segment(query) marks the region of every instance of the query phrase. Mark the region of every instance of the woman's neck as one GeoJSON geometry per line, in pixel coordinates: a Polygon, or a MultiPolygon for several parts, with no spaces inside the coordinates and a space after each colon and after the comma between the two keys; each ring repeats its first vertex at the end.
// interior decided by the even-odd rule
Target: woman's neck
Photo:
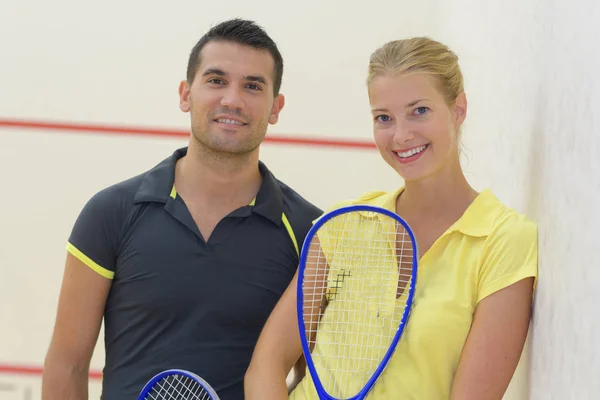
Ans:
{"type": "Polygon", "coordinates": [[[414,218],[452,219],[457,220],[479,194],[470,186],[458,164],[458,166],[417,181],[406,181],[404,190],[398,198],[396,204],[396,209],[399,214],[414,218]]]}

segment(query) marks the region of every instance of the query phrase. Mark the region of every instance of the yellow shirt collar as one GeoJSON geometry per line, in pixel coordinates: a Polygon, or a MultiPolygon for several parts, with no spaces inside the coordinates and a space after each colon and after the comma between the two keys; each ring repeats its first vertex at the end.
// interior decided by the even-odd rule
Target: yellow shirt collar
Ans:
{"type": "MultiPolygon", "coordinates": [[[[480,237],[486,236],[490,234],[493,228],[495,220],[502,212],[504,208],[502,204],[491,191],[490,189],[483,189],[478,195],[460,218],[452,225],[448,231],[458,231],[469,236],[480,237]]],[[[355,204],[367,204],[381,207],[389,210],[395,212],[396,199],[403,191],[405,187],[401,187],[396,190],[388,192],[378,191],[369,192],[360,197],[353,202],[355,204]]]]}

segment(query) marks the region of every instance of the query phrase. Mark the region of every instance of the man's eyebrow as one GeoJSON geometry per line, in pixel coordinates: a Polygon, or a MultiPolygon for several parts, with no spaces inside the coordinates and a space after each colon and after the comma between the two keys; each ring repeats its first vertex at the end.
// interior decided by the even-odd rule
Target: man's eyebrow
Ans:
{"type": "Polygon", "coordinates": [[[265,78],[261,76],[257,75],[251,75],[245,77],[246,80],[251,81],[258,82],[266,85],[267,83],[265,78]]]}
{"type": "Polygon", "coordinates": [[[217,68],[208,68],[207,71],[206,69],[202,75],[203,76],[212,75],[225,76],[226,74],[224,71],[217,68]]]}
{"type": "MultiPolygon", "coordinates": [[[[215,75],[224,77],[228,74],[224,71],[218,68],[208,68],[203,72],[202,76],[215,75]]],[[[244,77],[245,80],[261,83],[265,85],[267,85],[267,81],[266,80],[263,76],[257,75],[249,75],[244,77]]]]}

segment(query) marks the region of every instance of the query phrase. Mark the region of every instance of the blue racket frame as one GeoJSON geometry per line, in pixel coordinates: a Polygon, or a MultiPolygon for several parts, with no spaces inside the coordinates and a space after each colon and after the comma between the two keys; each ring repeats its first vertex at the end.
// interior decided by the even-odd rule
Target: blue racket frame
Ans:
{"type": "Polygon", "coordinates": [[[164,378],[173,375],[181,375],[191,379],[195,381],[200,384],[205,391],[209,394],[211,400],[220,400],[214,389],[203,379],[199,376],[189,371],[180,369],[169,369],[159,373],[149,380],[140,393],[137,400],[145,400],[147,395],[152,391],[156,384],[164,378]]]}
{"type": "Polygon", "coordinates": [[[309,344],[306,336],[303,309],[304,296],[302,288],[304,274],[309,248],[313,238],[323,224],[337,216],[351,212],[371,212],[380,213],[392,218],[400,223],[406,230],[410,236],[413,247],[413,261],[410,288],[405,309],[401,321],[390,346],[376,370],[360,392],[353,397],[344,400],[361,400],[366,397],[387,365],[404,331],[411,310],[416,286],[418,265],[418,250],[415,236],[408,223],[395,213],[382,207],[367,205],[351,205],[338,208],[321,216],[308,232],[303,244],[300,260],[297,285],[297,318],[303,352],[317,392],[321,400],[341,400],[329,395],[325,390],[317,373],[310,353],[309,344]]]}

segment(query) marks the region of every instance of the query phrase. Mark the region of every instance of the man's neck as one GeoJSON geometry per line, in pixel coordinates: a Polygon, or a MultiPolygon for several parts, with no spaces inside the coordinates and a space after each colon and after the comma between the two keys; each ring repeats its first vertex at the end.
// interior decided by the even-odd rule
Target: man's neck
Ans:
{"type": "Polygon", "coordinates": [[[184,197],[203,204],[212,204],[226,206],[230,204],[235,205],[248,204],[256,196],[262,181],[262,177],[258,168],[258,149],[251,153],[243,155],[219,154],[209,151],[197,143],[190,143],[186,156],[177,163],[175,177],[176,190],[184,197]]]}

